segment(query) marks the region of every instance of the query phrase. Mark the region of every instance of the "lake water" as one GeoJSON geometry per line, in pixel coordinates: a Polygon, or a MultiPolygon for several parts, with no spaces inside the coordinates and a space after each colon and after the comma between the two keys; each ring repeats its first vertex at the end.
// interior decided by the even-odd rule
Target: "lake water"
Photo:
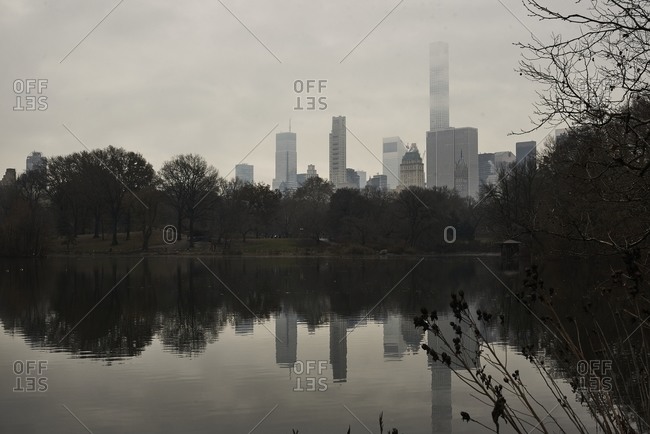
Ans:
{"type": "MultiPolygon", "coordinates": [[[[439,311],[442,327],[447,326],[451,293],[463,290],[471,307],[507,314],[505,324],[483,330],[513,370],[519,369],[526,384],[568,432],[573,432],[541,381],[517,350],[524,344],[539,341],[544,331],[513,300],[510,293],[521,287],[522,274],[502,271],[496,257],[347,259],[337,258],[233,258],[120,257],[116,258],[58,258],[0,261],[0,433],[269,433],[334,434],[380,432],[378,418],[383,410],[384,432],[396,426],[400,433],[468,433],[480,431],[478,424],[461,422],[461,410],[491,427],[490,408],[471,396],[472,392],[443,365],[431,363],[419,345],[436,341],[412,325],[422,306],[439,311]]],[[[566,285],[578,274],[592,275],[587,264],[561,265],[547,271],[547,278],[566,285]]],[[[566,395],[571,396],[570,387],[562,385],[566,395]]],[[[511,432],[501,423],[502,432],[511,432]]]]}

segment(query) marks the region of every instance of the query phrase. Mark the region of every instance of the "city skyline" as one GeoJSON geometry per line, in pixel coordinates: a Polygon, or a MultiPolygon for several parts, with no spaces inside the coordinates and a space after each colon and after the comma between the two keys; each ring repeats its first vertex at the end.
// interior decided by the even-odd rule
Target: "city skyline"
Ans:
{"type": "MultiPolygon", "coordinates": [[[[23,38],[20,49],[6,46],[7,67],[2,78],[6,83],[37,77],[47,79],[48,110],[40,112],[11,111],[16,97],[11,85],[0,89],[7,113],[2,159],[4,168],[23,168],[25,155],[35,147],[49,157],[112,145],[139,152],[157,169],[175,155],[189,152],[202,155],[229,179],[239,162],[255,165],[257,179],[270,185],[273,178],[274,134],[285,129],[289,119],[302,140],[298,167],[314,164],[323,169],[327,163],[327,135],[332,114],[346,114],[353,137],[348,135],[348,167],[364,169],[368,174],[381,173],[381,138],[399,134],[405,142],[423,143],[429,121],[428,43],[445,38],[450,43],[451,117],[481,129],[481,152],[502,150],[502,143],[531,139],[541,143],[545,133],[508,139],[507,132],[529,127],[535,86],[513,72],[520,55],[511,42],[529,39],[529,32],[504,8],[477,5],[470,10],[465,3],[404,3],[341,63],[342,59],[394,5],[362,1],[350,6],[349,17],[338,17],[336,23],[327,22],[336,9],[328,5],[298,6],[288,1],[282,19],[293,24],[279,32],[269,23],[257,21],[253,12],[272,15],[278,8],[258,2],[231,9],[282,60],[279,64],[221,5],[208,9],[174,5],[164,8],[149,2],[119,8],[62,62],[63,58],[108,11],[100,4],[77,10],[68,5],[10,6],[1,21],[5,41],[26,26],[40,30],[23,38]],[[328,79],[326,111],[295,111],[295,79],[328,79]],[[487,27],[485,17],[499,32],[485,32],[490,38],[483,44],[461,42],[464,23],[487,27]],[[147,17],[161,17],[149,29],[136,24],[147,17]],[[308,12],[319,16],[310,26],[298,19],[308,12]],[[165,36],[168,26],[178,29],[179,38],[165,36]],[[60,31],[61,16],[67,16],[65,33],[60,31]],[[303,39],[291,38],[296,30],[307,35],[303,39]],[[430,26],[434,18],[446,24],[440,27],[430,26]],[[330,30],[334,24],[342,30],[334,36],[330,30]],[[398,32],[407,22],[410,32],[398,32]],[[136,49],[132,42],[135,37],[139,42],[136,49]],[[220,55],[214,56],[215,43],[220,55]]],[[[540,38],[550,31],[527,18],[520,4],[507,5],[540,38]]]]}

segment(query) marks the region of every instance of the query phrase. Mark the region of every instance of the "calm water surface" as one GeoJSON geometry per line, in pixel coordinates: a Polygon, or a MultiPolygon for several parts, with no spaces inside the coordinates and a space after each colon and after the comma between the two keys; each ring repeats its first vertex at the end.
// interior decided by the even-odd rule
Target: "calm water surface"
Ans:
{"type": "MultiPolygon", "coordinates": [[[[463,290],[472,307],[507,314],[506,324],[484,330],[513,370],[519,368],[526,383],[550,410],[556,405],[517,348],[540,339],[544,330],[514,303],[506,286],[516,292],[522,278],[517,272],[503,273],[496,258],[392,259],[266,258],[217,259],[213,258],[52,258],[36,261],[4,261],[0,267],[0,433],[290,433],[293,428],[303,434],[332,433],[379,433],[378,416],[384,411],[384,430],[397,426],[400,433],[472,433],[478,425],[461,422],[460,410],[490,425],[490,409],[472,397],[469,388],[452,375],[449,369],[430,363],[419,345],[425,342],[435,346],[435,339],[414,328],[412,319],[423,306],[440,311],[442,330],[447,330],[450,293],[463,290]]],[[[562,265],[548,270],[546,278],[567,285],[576,274],[590,275],[588,264],[562,265]]],[[[565,422],[559,409],[552,413],[565,422]]]]}

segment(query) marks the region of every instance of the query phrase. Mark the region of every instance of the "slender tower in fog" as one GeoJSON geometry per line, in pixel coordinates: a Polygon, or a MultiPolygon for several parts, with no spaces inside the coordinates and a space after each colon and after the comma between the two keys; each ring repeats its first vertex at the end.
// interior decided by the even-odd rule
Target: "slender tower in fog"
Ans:
{"type": "Polygon", "coordinates": [[[347,186],[346,177],[346,120],[345,116],[337,116],[332,118],[332,129],[329,138],[329,181],[333,183],[336,188],[342,188],[347,186]]]}
{"type": "Polygon", "coordinates": [[[430,46],[430,131],[449,128],[449,55],[448,44],[445,42],[432,42],[430,46]]]}
{"type": "Polygon", "coordinates": [[[297,188],[297,162],[296,139],[296,133],[290,132],[282,132],[276,134],[275,174],[272,184],[273,189],[279,189],[282,191],[291,190],[297,188]]]}

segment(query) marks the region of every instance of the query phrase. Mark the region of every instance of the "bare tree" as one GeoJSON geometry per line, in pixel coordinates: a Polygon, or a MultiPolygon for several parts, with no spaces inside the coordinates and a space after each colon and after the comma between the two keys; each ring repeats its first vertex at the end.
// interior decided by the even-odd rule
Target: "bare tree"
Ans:
{"type": "Polygon", "coordinates": [[[535,129],[547,124],[556,125],[564,122],[571,126],[599,128],[610,125],[606,132],[610,158],[613,163],[637,172],[642,176],[650,169],[650,127],[650,86],[650,8],[646,0],[595,0],[567,2],[561,11],[549,8],[537,0],[522,0],[531,16],[540,20],[564,24],[571,35],[554,34],[547,43],[533,36],[533,41],[515,44],[524,50],[519,69],[520,74],[542,85],[544,89],[538,92],[539,100],[535,107],[535,129]]]}
{"type": "Polygon", "coordinates": [[[220,184],[218,171],[213,166],[208,164],[204,158],[199,155],[191,154],[179,155],[164,163],[159,173],[163,190],[166,194],[170,204],[177,212],[177,232],[180,239],[182,221],[185,216],[189,219],[189,235],[190,247],[193,246],[192,236],[195,220],[203,214],[214,202],[220,184]]]}
{"type": "MultiPolygon", "coordinates": [[[[141,154],[127,151],[122,148],[117,148],[110,146],[105,149],[91,151],[93,155],[102,169],[101,174],[102,181],[98,187],[98,192],[107,205],[112,221],[112,245],[118,245],[117,236],[118,220],[124,208],[124,199],[126,194],[132,194],[137,195],[137,191],[151,184],[155,173],[151,164],[147,162],[141,154]]],[[[143,202],[141,206],[147,206],[143,202]]]]}

